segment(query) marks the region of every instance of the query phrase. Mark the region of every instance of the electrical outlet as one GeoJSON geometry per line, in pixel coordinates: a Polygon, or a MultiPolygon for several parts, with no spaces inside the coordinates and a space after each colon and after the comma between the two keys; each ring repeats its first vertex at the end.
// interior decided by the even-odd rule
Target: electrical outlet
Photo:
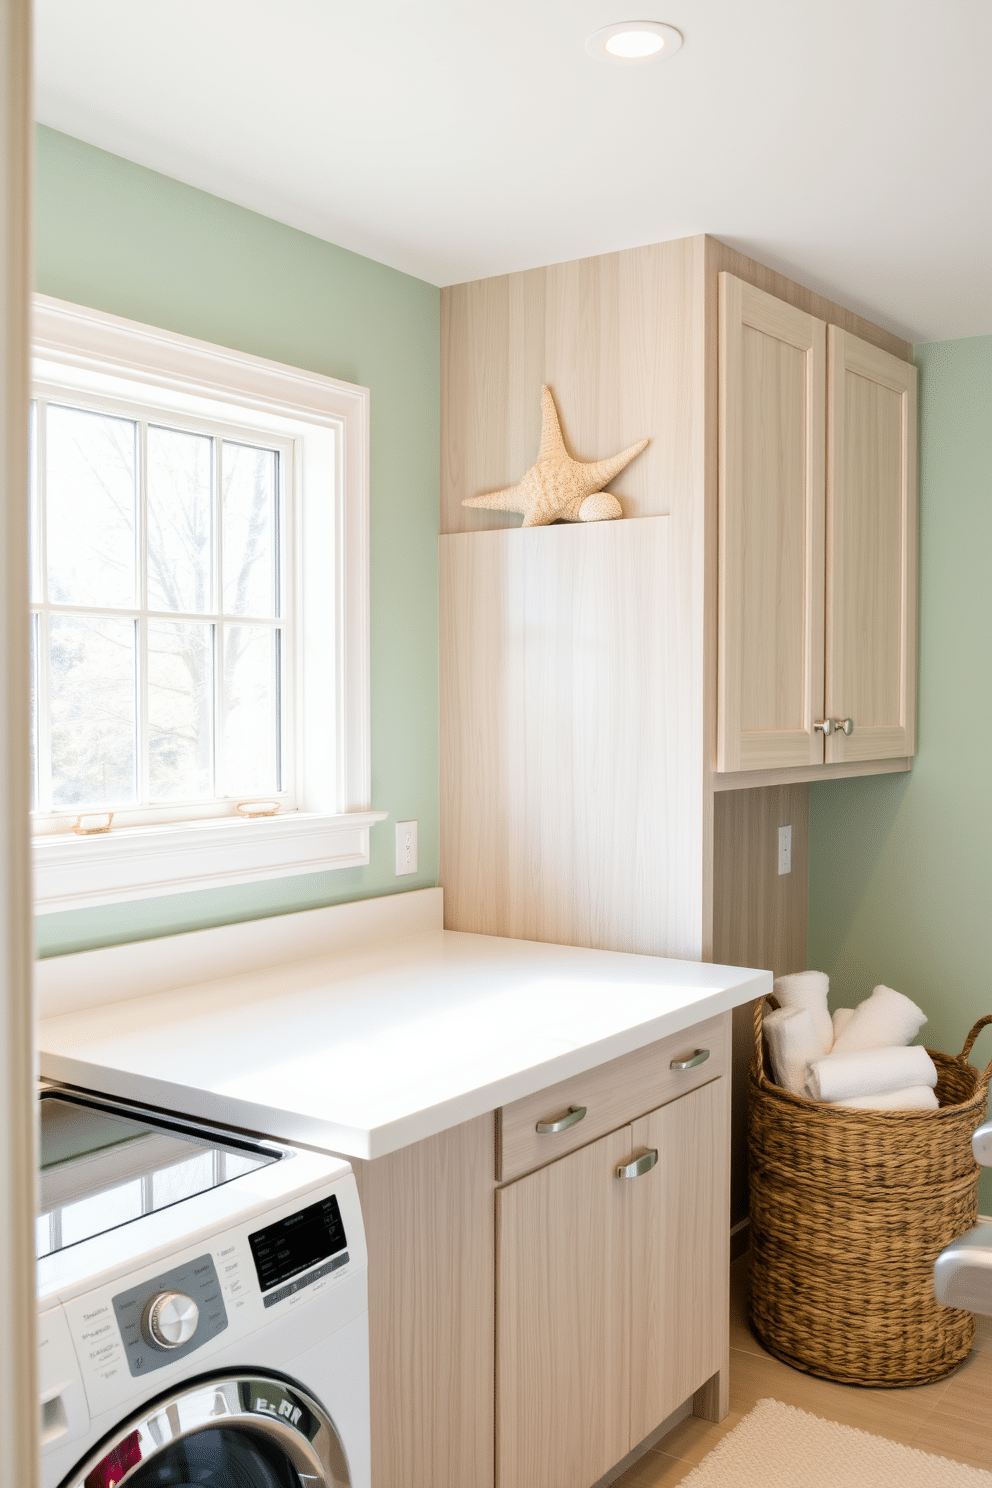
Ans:
{"type": "Polygon", "coordinates": [[[395,837],[395,847],[396,863],[395,872],[397,876],[413,874],[418,871],[418,821],[412,820],[396,822],[395,837]]]}
{"type": "Polygon", "coordinates": [[[778,875],[790,874],[791,870],[792,834],[791,824],[778,827],[778,875]]]}

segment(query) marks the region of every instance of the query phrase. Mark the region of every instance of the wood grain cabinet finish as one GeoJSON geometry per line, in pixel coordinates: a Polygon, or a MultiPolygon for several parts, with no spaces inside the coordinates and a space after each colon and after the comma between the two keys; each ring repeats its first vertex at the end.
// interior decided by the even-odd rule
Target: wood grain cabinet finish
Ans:
{"type": "Polygon", "coordinates": [[[916,450],[917,368],[832,325],[828,345],[826,581],[826,712],[830,717],[854,718],[853,734],[833,733],[825,745],[829,763],[913,755],[915,748],[917,513],[916,450]]]}
{"type": "Polygon", "coordinates": [[[496,1201],[497,1290],[496,1295],[496,1488],[575,1488],[594,1483],[629,1451],[630,1308],[629,1303],[629,1197],[614,1170],[631,1155],[631,1129],[627,1126],[498,1191],[496,1201]]]}
{"type": "Polygon", "coordinates": [[[726,1366],[729,1295],[729,1226],[727,1220],[729,1154],[728,1079],[708,1084],[632,1123],[632,1150],[658,1150],[658,1165],[641,1179],[629,1181],[631,1252],[631,1371],[630,1430],[632,1448],[647,1437],[659,1423],[726,1366]]]}
{"type": "Polygon", "coordinates": [[[721,773],[908,758],[914,751],[916,614],[916,370],[912,365],[725,272],[720,274],[718,684],[717,765],[721,773]],[[825,719],[852,719],[853,733],[817,731],[814,724],[825,719]]]}
{"type": "Polygon", "coordinates": [[[637,1116],[713,1080],[727,1070],[729,1057],[729,1030],[726,1018],[721,1014],[679,1034],[675,1034],[501,1108],[497,1113],[497,1182],[509,1182],[592,1141],[637,1116]],[[585,1112],[581,1119],[558,1130],[547,1130],[580,1110],[585,1112]],[[703,1062],[681,1069],[672,1066],[706,1053],[703,1062]]]}
{"type": "Polygon", "coordinates": [[[724,1076],[497,1191],[496,1488],[587,1488],[646,1440],[679,1407],[692,1398],[698,1414],[726,1415],[729,1248],[728,1204],[729,1081],[724,1076]],[[616,1169],[647,1153],[658,1160],[637,1177],[619,1178],[616,1169]]]}
{"type": "Polygon", "coordinates": [[[731,771],[822,764],[823,736],[812,727],[823,712],[824,420],[825,416],[826,328],[820,320],[727,273],[720,274],[720,398],[718,664],[718,770],[731,771]]]}

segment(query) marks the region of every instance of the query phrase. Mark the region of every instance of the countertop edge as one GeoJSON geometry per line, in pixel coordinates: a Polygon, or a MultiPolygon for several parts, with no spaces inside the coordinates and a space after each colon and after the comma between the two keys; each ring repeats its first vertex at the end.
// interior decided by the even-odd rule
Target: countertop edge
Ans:
{"type": "Polygon", "coordinates": [[[752,971],[730,986],[718,988],[685,1005],[504,1076],[496,1080],[367,1129],[294,1111],[289,1111],[208,1090],[180,1085],[42,1050],[40,1060],[42,1076],[86,1090],[113,1095],[162,1110],[197,1118],[242,1132],[251,1132],[348,1158],[367,1161],[383,1157],[631,1052],[772,992],[772,972],[752,971]]]}

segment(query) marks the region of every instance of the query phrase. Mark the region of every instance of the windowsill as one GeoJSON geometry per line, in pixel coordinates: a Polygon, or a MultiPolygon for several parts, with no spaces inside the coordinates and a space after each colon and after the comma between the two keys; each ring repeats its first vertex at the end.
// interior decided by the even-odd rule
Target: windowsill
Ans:
{"type": "Polygon", "coordinates": [[[368,865],[371,827],[389,813],[368,810],[336,814],[299,812],[252,820],[230,817],[122,828],[103,834],[82,837],[71,833],[38,836],[32,839],[36,912],[43,914],[318,872],[368,865]]]}

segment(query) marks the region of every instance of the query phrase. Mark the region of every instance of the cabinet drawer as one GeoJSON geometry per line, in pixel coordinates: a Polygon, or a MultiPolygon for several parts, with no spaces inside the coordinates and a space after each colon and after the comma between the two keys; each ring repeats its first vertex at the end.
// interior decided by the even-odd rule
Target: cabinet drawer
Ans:
{"type": "Polygon", "coordinates": [[[723,1014],[507,1105],[497,1112],[496,1182],[508,1182],[587,1143],[726,1072],[728,1066],[729,1014],[723,1014]],[[537,1132],[538,1124],[552,1125],[584,1106],[585,1116],[557,1131],[537,1132]],[[671,1069],[672,1062],[690,1058],[699,1050],[709,1050],[706,1061],[685,1070],[671,1069]]]}

